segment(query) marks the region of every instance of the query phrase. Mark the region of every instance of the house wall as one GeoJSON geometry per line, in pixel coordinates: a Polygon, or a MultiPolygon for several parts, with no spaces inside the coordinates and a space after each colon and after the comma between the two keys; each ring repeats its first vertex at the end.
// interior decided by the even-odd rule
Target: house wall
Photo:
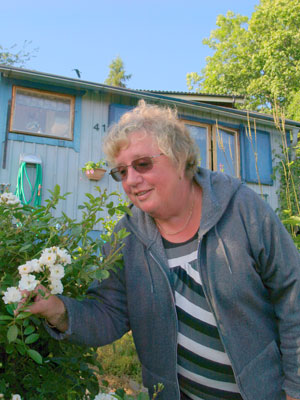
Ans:
{"type": "MultiPolygon", "coordinates": [[[[61,201],[55,213],[58,217],[63,210],[70,218],[80,219],[80,211],[76,208],[86,200],[85,193],[91,193],[96,195],[95,184],[102,189],[107,188],[108,193],[115,191],[122,192],[121,185],[111,179],[107,172],[100,182],[89,181],[81,171],[81,167],[89,160],[96,161],[104,157],[102,150],[102,142],[108,127],[109,104],[113,103],[131,105],[135,105],[137,100],[120,96],[110,95],[94,91],[89,91],[81,97],[80,136],[77,148],[38,143],[32,143],[16,140],[9,140],[7,150],[6,169],[0,168],[0,183],[10,183],[12,193],[16,187],[20,154],[35,154],[41,156],[43,171],[43,183],[42,202],[49,197],[48,189],[52,190],[57,183],[61,186],[61,193],[71,192],[66,201],[61,201]],[[98,124],[99,130],[94,128],[98,124]]],[[[213,121],[218,120],[233,126],[239,126],[240,122],[235,118],[220,118],[213,112],[198,112],[182,107],[178,109],[179,114],[186,118],[193,117],[213,121]]],[[[278,205],[276,192],[278,188],[278,181],[271,186],[263,185],[262,190],[272,208],[276,209],[278,205]]],[[[271,135],[271,143],[273,151],[279,150],[279,135],[277,131],[266,125],[257,123],[257,128],[269,131],[271,135]]],[[[248,185],[259,194],[261,189],[254,184],[248,185]]],[[[35,170],[29,168],[31,178],[33,183],[35,170]]],[[[0,120],[0,131],[5,125],[2,113],[2,126],[0,120]]],[[[97,229],[101,230],[101,226],[97,225],[97,229]]]]}
{"type": "MultiPolygon", "coordinates": [[[[252,183],[246,182],[244,183],[260,195],[262,194],[270,206],[275,210],[278,208],[278,197],[277,193],[279,189],[279,179],[273,179],[273,185],[260,185],[252,183]]],[[[220,123],[224,123],[231,127],[238,129],[240,122],[235,118],[226,117],[222,116],[221,118],[216,114],[212,112],[208,113],[207,112],[203,113],[189,110],[188,112],[182,108],[178,110],[180,114],[184,116],[187,120],[190,117],[198,118],[204,121],[216,121],[216,120],[220,123]]],[[[281,139],[280,132],[273,127],[269,124],[266,124],[256,121],[255,124],[257,130],[266,131],[270,133],[271,146],[272,152],[272,160],[273,172],[277,161],[274,154],[281,154],[281,139]]],[[[248,127],[248,122],[244,120],[243,124],[247,130],[248,127]]],[[[253,129],[253,122],[249,123],[253,129]]]]}

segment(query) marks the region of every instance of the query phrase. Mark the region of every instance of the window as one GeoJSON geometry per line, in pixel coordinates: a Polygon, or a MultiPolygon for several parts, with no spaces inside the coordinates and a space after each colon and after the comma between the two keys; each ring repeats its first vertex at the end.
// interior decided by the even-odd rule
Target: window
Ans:
{"type": "Polygon", "coordinates": [[[239,144],[237,131],[221,127],[216,124],[213,128],[213,161],[214,169],[219,171],[224,172],[230,175],[239,177],[240,173],[239,150],[239,144]]]}
{"type": "Polygon", "coordinates": [[[231,175],[239,177],[240,173],[239,139],[237,130],[229,129],[215,125],[206,125],[201,123],[183,120],[198,146],[200,151],[200,160],[199,165],[205,168],[208,168],[212,170],[224,172],[231,175]]]}
{"type": "Polygon", "coordinates": [[[13,86],[12,109],[10,123],[10,132],[68,140],[73,140],[74,113],[75,101],[75,96],[26,88],[24,87],[13,86]]]}
{"type": "Polygon", "coordinates": [[[110,126],[111,124],[116,123],[119,121],[123,114],[124,114],[129,111],[131,111],[134,107],[135,106],[131,106],[119,104],[111,104],[110,103],[109,108],[108,125],[110,126]]]}
{"type": "Polygon", "coordinates": [[[199,123],[199,124],[194,123],[196,124],[191,125],[189,121],[184,121],[190,132],[193,138],[199,147],[200,155],[199,165],[200,165],[205,168],[211,168],[211,160],[209,156],[211,149],[210,144],[211,146],[211,130],[206,126],[199,123]]]}
{"type": "Polygon", "coordinates": [[[269,185],[273,184],[272,176],[273,172],[272,165],[272,153],[271,148],[270,133],[265,131],[251,129],[251,135],[245,131],[243,132],[242,141],[243,161],[242,176],[247,182],[254,183],[260,182],[262,184],[269,185]]]}

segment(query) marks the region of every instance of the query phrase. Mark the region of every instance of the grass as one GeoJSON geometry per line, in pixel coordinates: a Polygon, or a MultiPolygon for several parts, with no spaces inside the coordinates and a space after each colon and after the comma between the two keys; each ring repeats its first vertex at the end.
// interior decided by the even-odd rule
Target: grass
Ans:
{"type": "Polygon", "coordinates": [[[97,351],[99,361],[103,369],[103,373],[98,377],[104,386],[108,386],[112,390],[123,388],[127,394],[134,395],[140,392],[142,385],[141,365],[138,358],[135,348],[131,332],[129,332],[117,341],[109,345],[101,347],[97,351]]]}

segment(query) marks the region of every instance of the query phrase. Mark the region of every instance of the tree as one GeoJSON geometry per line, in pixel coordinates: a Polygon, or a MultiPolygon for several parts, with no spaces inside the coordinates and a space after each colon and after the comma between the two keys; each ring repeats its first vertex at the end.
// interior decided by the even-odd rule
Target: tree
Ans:
{"type": "Polygon", "coordinates": [[[125,82],[126,81],[130,79],[132,75],[131,74],[127,75],[125,73],[124,64],[120,56],[117,56],[112,62],[109,66],[110,69],[108,78],[105,80],[105,84],[113,86],[126,87],[125,82]]]}
{"type": "Polygon", "coordinates": [[[0,45],[0,64],[13,65],[21,67],[24,67],[27,62],[33,57],[35,56],[35,54],[38,50],[39,49],[34,49],[32,50],[27,48],[31,45],[31,41],[29,41],[25,40],[21,48],[15,53],[12,52],[13,49],[16,49],[17,45],[15,44],[9,48],[4,48],[4,47],[0,45]]]}
{"type": "Polygon", "coordinates": [[[261,0],[250,19],[230,11],[225,16],[219,15],[216,22],[217,29],[212,31],[209,38],[203,40],[204,44],[208,45],[215,53],[206,59],[207,63],[200,75],[195,72],[187,74],[187,82],[190,90],[196,86],[202,92],[236,95],[244,95],[246,99],[246,106],[251,109],[271,110],[275,103],[280,105],[287,113],[290,104],[300,89],[300,4],[299,0],[261,0]]]}

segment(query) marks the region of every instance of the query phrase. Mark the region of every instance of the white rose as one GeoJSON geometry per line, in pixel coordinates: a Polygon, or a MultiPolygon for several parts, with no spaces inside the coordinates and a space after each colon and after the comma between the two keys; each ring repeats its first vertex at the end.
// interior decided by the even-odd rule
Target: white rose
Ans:
{"type": "Polygon", "coordinates": [[[53,279],[62,279],[64,277],[65,273],[64,268],[63,266],[59,264],[55,264],[55,265],[50,267],[50,278],[53,279]]]}
{"type": "Polygon", "coordinates": [[[18,302],[22,299],[22,295],[20,291],[17,287],[10,287],[4,292],[4,296],[2,298],[5,304],[8,304],[18,302]]]}
{"type": "Polygon", "coordinates": [[[42,265],[48,266],[49,267],[54,265],[56,261],[56,254],[52,253],[53,252],[44,251],[41,256],[39,260],[39,263],[42,265]]]}
{"type": "Polygon", "coordinates": [[[60,280],[58,279],[52,279],[51,278],[49,287],[51,291],[51,294],[62,294],[63,292],[63,286],[60,280]]]}
{"type": "Polygon", "coordinates": [[[31,291],[35,289],[35,288],[39,282],[34,275],[30,274],[26,274],[28,275],[22,275],[21,279],[19,282],[19,289],[31,291]]]}
{"type": "Polygon", "coordinates": [[[20,395],[18,394],[13,394],[11,400],[22,400],[20,395]]]}
{"type": "Polygon", "coordinates": [[[38,259],[34,259],[32,260],[27,262],[26,264],[29,264],[31,266],[32,270],[32,271],[37,273],[42,271],[42,268],[40,263],[38,259]]]}
{"type": "Polygon", "coordinates": [[[64,266],[68,264],[71,264],[71,257],[65,249],[63,249],[57,248],[57,255],[59,256],[60,260],[64,266]]]}
{"type": "Polygon", "coordinates": [[[18,269],[20,275],[28,274],[34,271],[33,270],[31,263],[30,265],[30,262],[27,262],[24,264],[19,266],[18,269]]]}
{"type": "Polygon", "coordinates": [[[20,203],[20,201],[18,197],[11,193],[5,192],[0,196],[0,200],[3,204],[4,203],[11,205],[19,205],[20,203]]]}

